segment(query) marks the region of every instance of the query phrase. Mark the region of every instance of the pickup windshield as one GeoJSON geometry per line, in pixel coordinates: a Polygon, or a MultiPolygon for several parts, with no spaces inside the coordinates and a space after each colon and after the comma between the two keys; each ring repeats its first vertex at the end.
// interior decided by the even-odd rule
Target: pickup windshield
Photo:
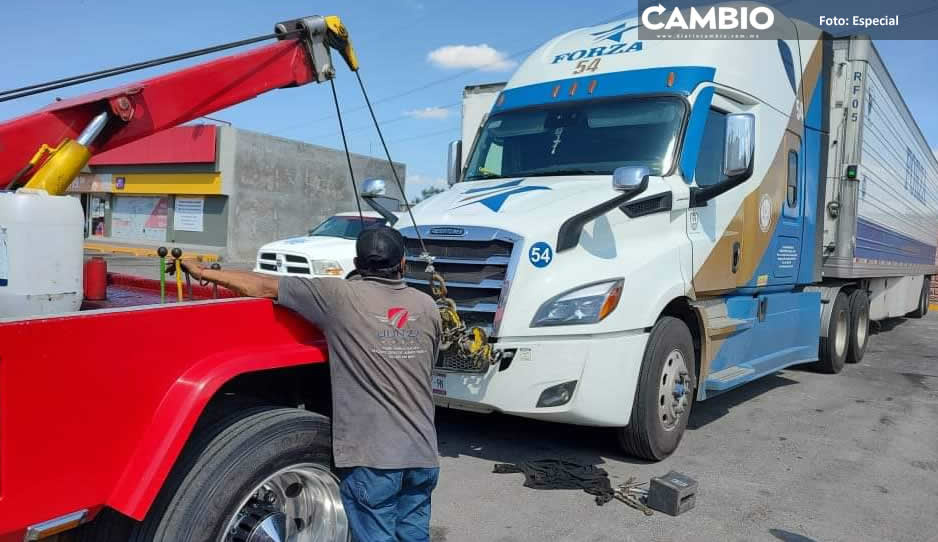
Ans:
{"type": "MultiPolygon", "coordinates": [[[[324,221],[309,232],[309,236],[317,236],[336,237],[348,239],[356,239],[362,228],[362,222],[359,216],[333,216],[324,221]]],[[[365,216],[364,221],[365,228],[386,223],[385,219],[365,216]]]]}
{"type": "Polygon", "coordinates": [[[465,181],[504,177],[530,177],[534,176],[611,174],[616,168],[623,166],[648,166],[654,176],[669,171],[674,158],[685,115],[685,101],[672,97],[648,97],[650,98],[584,101],[504,111],[491,116],[484,125],[467,167],[465,181]]]}

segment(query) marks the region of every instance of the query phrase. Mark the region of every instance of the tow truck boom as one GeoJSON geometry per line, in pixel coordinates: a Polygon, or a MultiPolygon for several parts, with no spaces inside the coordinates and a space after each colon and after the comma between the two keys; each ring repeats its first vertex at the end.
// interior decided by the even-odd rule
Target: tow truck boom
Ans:
{"type": "Polygon", "coordinates": [[[346,30],[338,16],[311,16],[277,24],[271,38],[277,38],[278,42],[252,50],[217,59],[167,74],[115,88],[56,102],[41,110],[0,124],[0,187],[13,188],[20,186],[45,190],[52,195],[62,194],[93,154],[102,152],[250,99],[268,91],[330,80],[336,75],[329,51],[336,49],[353,72],[358,70],[358,62],[346,30]]]}

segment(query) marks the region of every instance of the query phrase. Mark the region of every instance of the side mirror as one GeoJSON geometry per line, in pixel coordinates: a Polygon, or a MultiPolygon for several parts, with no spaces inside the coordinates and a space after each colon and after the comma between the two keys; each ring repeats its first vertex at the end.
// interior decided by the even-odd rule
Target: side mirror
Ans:
{"type": "Polygon", "coordinates": [[[691,187],[689,207],[698,207],[706,205],[709,200],[741,184],[751,177],[754,166],[753,162],[755,142],[755,115],[748,113],[726,115],[726,132],[724,144],[723,170],[724,180],[716,184],[702,187],[691,187]]]}
{"type": "Polygon", "coordinates": [[[372,198],[386,195],[386,182],[382,179],[375,178],[371,179],[368,179],[363,182],[360,189],[360,195],[364,198],[372,198]]]}
{"type": "Polygon", "coordinates": [[[613,173],[612,188],[618,191],[629,191],[641,187],[645,179],[650,173],[650,169],[645,166],[624,166],[615,169],[613,173]]]}
{"type": "Polygon", "coordinates": [[[382,179],[373,178],[364,180],[360,188],[360,195],[371,208],[387,220],[388,225],[392,226],[397,222],[398,218],[386,205],[395,204],[399,209],[399,202],[394,198],[386,197],[386,182],[382,179]]]}
{"type": "Polygon", "coordinates": [[[447,167],[447,181],[449,186],[452,186],[458,182],[461,176],[462,162],[462,144],[461,140],[453,140],[448,144],[447,167]]]}
{"type": "Polygon", "coordinates": [[[724,147],[723,174],[727,177],[735,177],[745,173],[750,169],[754,153],[755,137],[755,116],[749,113],[726,115],[726,131],[724,147]]]}

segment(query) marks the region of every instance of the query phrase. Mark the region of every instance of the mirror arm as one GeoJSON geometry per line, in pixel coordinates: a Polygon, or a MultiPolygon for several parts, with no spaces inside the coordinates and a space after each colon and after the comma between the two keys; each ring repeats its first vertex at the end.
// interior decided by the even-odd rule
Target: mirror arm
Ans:
{"type": "Polygon", "coordinates": [[[620,195],[579,213],[567,219],[560,228],[558,233],[556,253],[571,249],[577,245],[584,226],[589,222],[626,203],[646,189],[649,181],[649,176],[645,175],[638,186],[628,190],[624,190],[620,195]]]}
{"type": "Polygon", "coordinates": [[[389,210],[377,202],[373,196],[365,195],[361,196],[370,207],[388,221],[388,225],[393,227],[398,220],[398,217],[389,210]]]}
{"type": "Polygon", "coordinates": [[[705,187],[690,187],[690,200],[689,207],[701,207],[706,205],[709,200],[719,195],[724,193],[748,180],[753,175],[753,161],[750,161],[748,168],[742,173],[732,176],[717,184],[705,187]]]}

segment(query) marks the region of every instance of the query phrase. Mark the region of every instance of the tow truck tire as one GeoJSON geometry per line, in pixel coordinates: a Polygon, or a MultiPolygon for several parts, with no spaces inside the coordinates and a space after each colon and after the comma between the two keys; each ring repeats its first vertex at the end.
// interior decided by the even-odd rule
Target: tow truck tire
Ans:
{"type": "Polygon", "coordinates": [[[857,289],[849,294],[848,299],[850,322],[850,330],[849,343],[846,361],[848,363],[858,363],[863,359],[869,338],[869,297],[865,290],[861,289],[857,289]]]}
{"type": "Polygon", "coordinates": [[[307,510],[307,517],[332,523],[331,535],[316,539],[344,542],[348,539],[347,521],[338,490],[338,482],[328,469],[331,464],[331,426],[327,417],[295,408],[254,407],[229,415],[198,428],[184,450],[143,522],[135,525],[128,541],[133,542],[197,542],[222,540],[222,533],[229,532],[236,536],[223,540],[269,540],[249,533],[268,519],[283,524],[292,520],[296,526],[304,527],[302,519],[273,516],[280,501],[288,498],[314,502],[312,496],[322,498],[323,509],[307,510]],[[266,504],[251,495],[265,495],[270,489],[275,498],[266,504]],[[306,470],[312,471],[312,479],[302,477],[306,470]]]}
{"type": "Polygon", "coordinates": [[[839,373],[843,369],[850,343],[850,305],[846,294],[841,290],[831,302],[832,304],[828,326],[827,337],[821,337],[819,343],[819,361],[813,366],[820,372],[831,374],[839,373]]]}
{"type": "Polygon", "coordinates": [[[695,366],[695,353],[691,333],[684,322],[674,317],[665,316],[660,319],[652,329],[646,346],[637,387],[632,407],[629,425],[618,430],[619,443],[625,452],[636,457],[656,461],[666,458],[677,448],[689,419],[694,398],[695,366]],[[675,394],[676,390],[680,392],[680,398],[675,394]]]}
{"type": "Polygon", "coordinates": [[[924,277],[923,286],[918,305],[916,309],[907,315],[913,318],[921,318],[928,314],[929,309],[930,277],[924,277]]]}

